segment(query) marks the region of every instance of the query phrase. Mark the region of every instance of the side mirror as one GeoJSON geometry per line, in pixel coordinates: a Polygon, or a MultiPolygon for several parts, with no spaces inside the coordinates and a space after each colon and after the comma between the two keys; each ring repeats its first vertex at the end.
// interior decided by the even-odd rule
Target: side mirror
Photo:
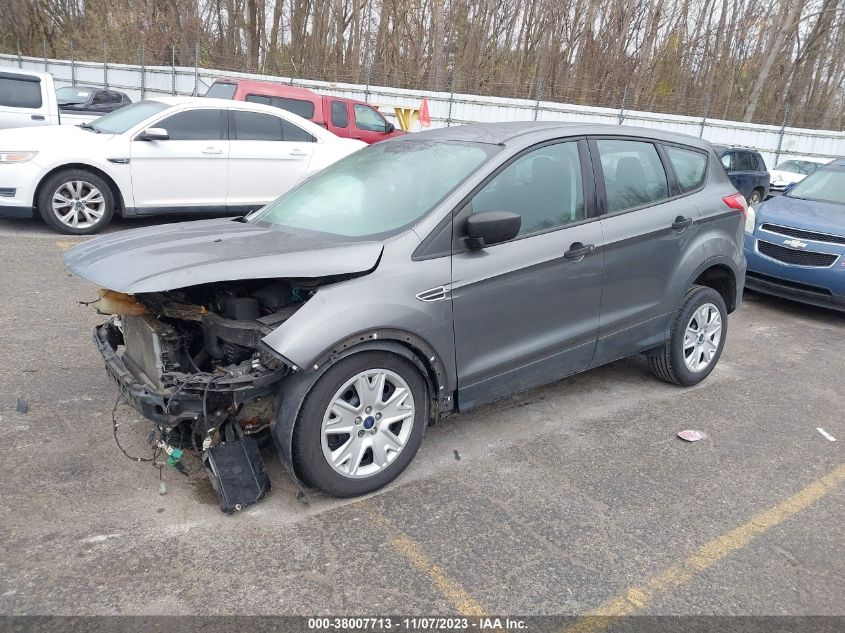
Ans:
{"type": "Polygon", "coordinates": [[[487,211],[470,215],[466,222],[467,240],[467,245],[470,249],[477,250],[492,245],[510,240],[518,235],[521,225],[521,216],[511,212],[503,211],[487,211]]]}
{"type": "Polygon", "coordinates": [[[143,130],[137,137],[138,140],[147,141],[161,141],[169,139],[169,134],[167,130],[163,128],[150,127],[143,130]]]}
{"type": "Polygon", "coordinates": [[[391,133],[395,131],[395,125],[390,122],[386,122],[386,133],[391,133]]]}

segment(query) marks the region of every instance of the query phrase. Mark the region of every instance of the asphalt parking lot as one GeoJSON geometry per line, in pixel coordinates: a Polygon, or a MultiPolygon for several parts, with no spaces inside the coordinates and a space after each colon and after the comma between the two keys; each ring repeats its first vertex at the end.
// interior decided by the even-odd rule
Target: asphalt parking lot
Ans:
{"type": "MultiPolygon", "coordinates": [[[[36,222],[0,221],[0,251],[0,453],[3,465],[0,512],[0,612],[7,614],[573,614],[577,613],[815,615],[845,615],[845,470],[844,315],[751,294],[730,321],[727,346],[717,370],[700,386],[685,390],[656,381],[641,358],[628,359],[447,420],[428,430],[418,457],[392,486],[365,499],[341,501],[310,493],[303,502],[273,456],[266,457],[274,489],[262,503],[230,518],[220,513],[210,484],[202,473],[186,478],[171,470],[163,472],[167,493],[160,496],[158,469],[126,459],[115,446],[110,419],[116,393],[90,340],[90,328],[102,319],[77,301],[94,298],[94,287],[64,270],[61,253],[78,240],[52,233],[36,222]],[[701,429],[708,438],[687,444],[675,436],[682,429],[701,429]],[[29,404],[25,415],[15,411],[19,396],[29,404]],[[839,439],[829,442],[816,427],[839,439]]],[[[147,424],[122,407],[120,434],[129,451],[142,451],[147,424]]],[[[137,225],[118,221],[111,231],[137,225]]]]}

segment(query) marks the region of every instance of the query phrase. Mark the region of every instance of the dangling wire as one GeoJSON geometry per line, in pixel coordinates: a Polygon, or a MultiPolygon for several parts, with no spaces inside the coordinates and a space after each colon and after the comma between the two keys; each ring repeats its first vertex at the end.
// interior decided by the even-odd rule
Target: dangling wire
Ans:
{"type": "Polygon", "coordinates": [[[123,448],[119,441],[117,434],[117,429],[119,425],[117,421],[116,414],[119,403],[125,397],[126,389],[124,386],[120,391],[114,405],[112,413],[113,431],[113,436],[118,447],[126,457],[136,462],[155,462],[161,453],[161,449],[157,445],[151,449],[153,453],[152,457],[148,458],[132,456],[123,448]]]}

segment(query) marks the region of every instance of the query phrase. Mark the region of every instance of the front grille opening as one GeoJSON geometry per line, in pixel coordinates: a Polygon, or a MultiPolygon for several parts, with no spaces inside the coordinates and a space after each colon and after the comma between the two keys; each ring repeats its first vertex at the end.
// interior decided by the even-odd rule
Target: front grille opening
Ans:
{"type": "Polygon", "coordinates": [[[845,244],[845,237],[837,236],[789,227],[785,227],[778,225],[767,223],[763,223],[760,228],[763,230],[787,236],[810,240],[836,244],[845,244]]]}
{"type": "Polygon", "coordinates": [[[758,248],[759,252],[771,258],[788,264],[812,267],[830,267],[836,260],[839,255],[792,249],[781,246],[760,240],[758,240],[758,248]]]}

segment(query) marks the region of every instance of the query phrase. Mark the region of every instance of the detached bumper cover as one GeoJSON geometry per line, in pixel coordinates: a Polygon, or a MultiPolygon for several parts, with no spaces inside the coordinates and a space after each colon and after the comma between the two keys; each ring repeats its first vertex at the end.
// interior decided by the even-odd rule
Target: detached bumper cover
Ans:
{"type": "Polygon", "coordinates": [[[219,409],[219,397],[224,397],[232,406],[274,393],[285,372],[260,368],[251,373],[219,373],[209,385],[204,382],[190,384],[189,375],[183,385],[161,390],[153,388],[135,376],[117,353],[113,342],[114,336],[110,334],[111,322],[95,327],[92,339],[103,357],[107,374],[112,378],[131,404],[146,418],[168,428],[175,426],[181,421],[199,419],[204,413],[204,401],[208,398],[205,409],[207,413],[211,413],[211,398],[217,399],[219,409]]]}

